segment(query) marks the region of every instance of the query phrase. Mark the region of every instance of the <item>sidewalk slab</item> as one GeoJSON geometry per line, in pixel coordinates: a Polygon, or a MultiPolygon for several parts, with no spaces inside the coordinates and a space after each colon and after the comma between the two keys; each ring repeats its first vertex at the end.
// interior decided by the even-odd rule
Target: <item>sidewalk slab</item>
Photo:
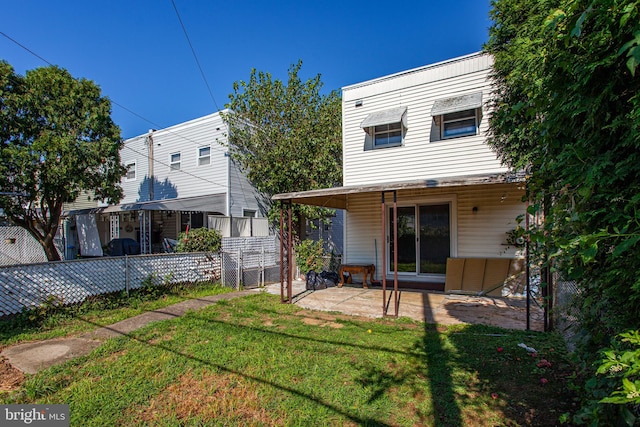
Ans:
{"type": "Polygon", "coordinates": [[[124,336],[153,322],[175,318],[182,316],[189,310],[197,310],[213,304],[219,301],[250,295],[253,291],[245,290],[193,299],[183,301],[179,303],[156,310],[138,315],[75,337],[46,340],[15,345],[3,349],[0,356],[5,357],[10,364],[24,373],[33,374],[52,366],[63,363],[71,359],[88,354],[101,345],[103,341],[109,338],[120,336],[124,336]]]}

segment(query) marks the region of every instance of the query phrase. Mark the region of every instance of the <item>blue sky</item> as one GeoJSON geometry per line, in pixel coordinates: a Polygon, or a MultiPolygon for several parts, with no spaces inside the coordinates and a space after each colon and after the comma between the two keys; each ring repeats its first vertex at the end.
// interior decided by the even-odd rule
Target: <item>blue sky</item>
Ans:
{"type": "MultiPolygon", "coordinates": [[[[75,76],[91,79],[101,87],[104,94],[115,102],[112,117],[121,128],[123,138],[129,138],[144,133],[151,128],[162,128],[205,115],[223,108],[233,90],[233,82],[248,79],[251,69],[270,72],[274,78],[285,79],[288,68],[300,58],[303,62],[301,75],[304,80],[320,73],[326,91],[481,50],[488,37],[490,0],[413,1],[385,2],[375,0],[363,1],[224,1],[174,0],[213,95],[213,100],[201,75],[171,0],[118,0],[102,1],[0,0],[3,18],[0,31],[52,63],[67,69],[75,76]]],[[[0,58],[9,62],[18,73],[47,64],[0,33],[0,58]]]]}

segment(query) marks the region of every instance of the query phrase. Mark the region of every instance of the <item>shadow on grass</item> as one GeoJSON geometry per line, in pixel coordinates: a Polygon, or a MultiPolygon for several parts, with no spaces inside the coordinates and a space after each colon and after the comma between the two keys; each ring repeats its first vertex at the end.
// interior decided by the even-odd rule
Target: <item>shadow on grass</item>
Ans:
{"type": "MultiPolygon", "coordinates": [[[[424,369],[430,385],[434,408],[434,421],[436,426],[463,426],[460,408],[456,400],[453,383],[453,375],[451,363],[453,356],[443,343],[443,339],[435,324],[425,323],[425,331],[422,342],[416,344],[416,350],[421,352],[425,364],[424,369]]],[[[423,301],[424,319],[434,318],[427,295],[423,293],[423,301]]]]}
{"type": "MultiPolygon", "coordinates": [[[[124,333],[113,330],[118,336],[124,337],[148,346],[166,351],[189,360],[196,362],[227,373],[234,374],[257,383],[272,387],[274,388],[308,400],[324,407],[334,412],[359,425],[384,427],[391,425],[382,421],[372,418],[358,416],[318,397],[301,391],[286,385],[276,383],[263,378],[248,374],[211,361],[182,352],[161,343],[152,343],[147,340],[141,339],[130,333],[124,333]]],[[[279,335],[288,338],[294,338],[315,341],[321,343],[333,344],[342,346],[348,344],[341,342],[334,342],[323,340],[315,340],[308,337],[301,337],[249,326],[226,322],[212,320],[194,316],[197,320],[217,323],[221,325],[231,326],[243,329],[250,329],[256,332],[279,335]]],[[[109,330],[108,326],[103,326],[89,320],[80,319],[95,326],[109,330]]],[[[383,348],[372,347],[371,349],[382,351],[387,350],[383,348]]]]}

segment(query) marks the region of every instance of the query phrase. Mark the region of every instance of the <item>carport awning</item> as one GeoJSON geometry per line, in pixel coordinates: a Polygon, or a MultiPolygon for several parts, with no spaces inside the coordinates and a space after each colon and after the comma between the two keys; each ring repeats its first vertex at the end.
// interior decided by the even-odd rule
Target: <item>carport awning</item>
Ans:
{"type": "Polygon", "coordinates": [[[161,200],[123,204],[106,208],[104,212],[130,211],[134,210],[163,211],[185,211],[208,212],[216,212],[224,214],[226,211],[226,193],[209,195],[186,198],[167,199],[161,200]]]}
{"type": "Polygon", "coordinates": [[[482,92],[452,97],[440,99],[436,100],[433,105],[431,115],[434,116],[474,109],[482,107],[482,92]]]}
{"type": "Polygon", "coordinates": [[[140,210],[153,211],[177,211],[208,212],[226,214],[226,193],[184,198],[168,199],[151,201],[130,203],[110,206],[102,208],[86,209],[66,212],[67,216],[89,213],[113,213],[127,211],[136,211],[140,210]]]}
{"type": "Polygon", "coordinates": [[[283,193],[272,196],[272,200],[289,200],[293,203],[341,209],[346,209],[348,196],[354,194],[387,192],[389,191],[462,186],[522,182],[524,178],[523,174],[506,173],[504,174],[478,175],[430,179],[415,181],[391,183],[365,186],[346,186],[299,192],[283,193]]]}

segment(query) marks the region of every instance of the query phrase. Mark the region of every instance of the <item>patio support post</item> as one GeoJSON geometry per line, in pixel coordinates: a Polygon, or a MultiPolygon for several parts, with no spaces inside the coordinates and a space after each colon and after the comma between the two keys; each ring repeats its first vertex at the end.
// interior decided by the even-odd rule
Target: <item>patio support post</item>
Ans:
{"type": "Polygon", "coordinates": [[[382,313],[383,317],[387,315],[386,302],[386,274],[387,268],[386,247],[386,226],[385,228],[386,218],[385,197],[384,190],[381,194],[381,199],[382,215],[381,213],[382,223],[381,227],[382,233],[382,297],[382,313]]]}
{"type": "Polygon", "coordinates": [[[287,216],[288,220],[287,229],[288,246],[287,251],[287,293],[288,303],[292,303],[292,263],[293,247],[292,224],[292,203],[290,199],[287,204],[287,216]]]}
{"type": "Polygon", "coordinates": [[[285,277],[284,254],[284,212],[283,205],[281,202],[280,209],[280,253],[280,273],[281,303],[284,303],[284,281],[285,277]]]}
{"type": "Polygon", "coordinates": [[[393,192],[394,202],[394,243],[393,241],[394,247],[394,297],[395,313],[395,317],[398,317],[398,227],[397,204],[397,192],[395,191],[393,192]]]}

